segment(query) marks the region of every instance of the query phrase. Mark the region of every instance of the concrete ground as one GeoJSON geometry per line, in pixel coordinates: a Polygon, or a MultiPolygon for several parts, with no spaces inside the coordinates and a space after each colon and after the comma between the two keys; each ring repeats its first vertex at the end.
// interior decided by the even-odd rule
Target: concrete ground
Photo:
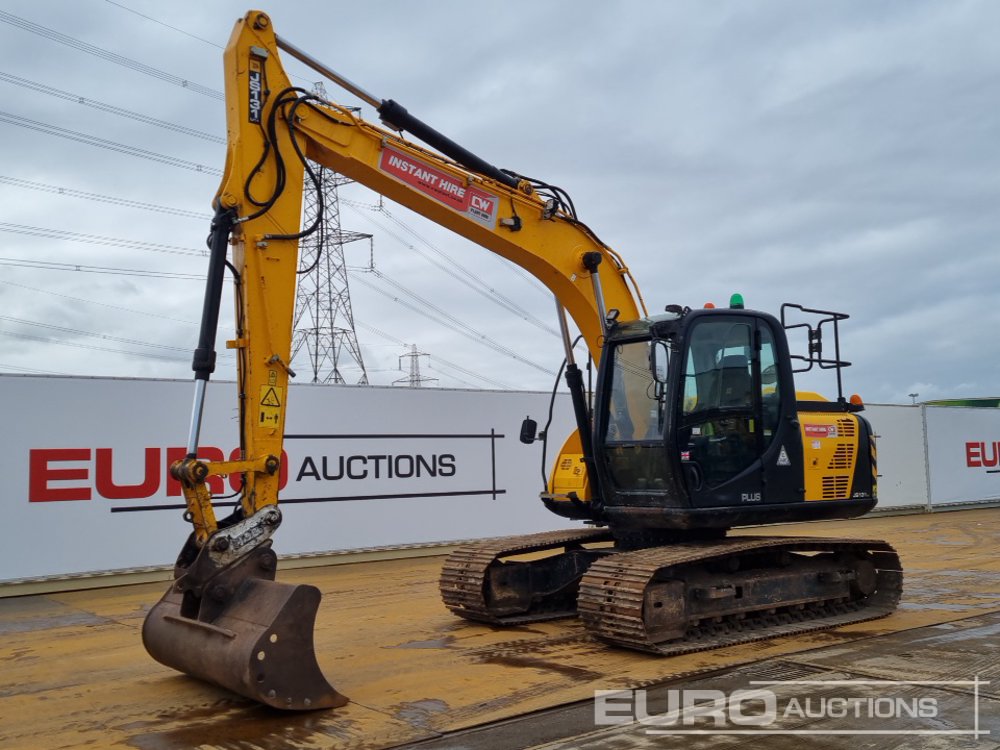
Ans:
{"type": "Polygon", "coordinates": [[[756,742],[776,750],[794,750],[803,746],[827,748],[997,750],[1000,746],[1000,611],[951,622],[882,635],[765,660],[634,691],[626,691],[544,711],[406,746],[406,750],[490,750],[494,748],[529,748],[535,750],[722,750],[756,742]]]}
{"type": "MultiPolygon", "coordinates": [[[[269,710],[161,667],[145,654],[138,636],[144,614],[163,592],[162,583],[0,599],[0,748],[132,747],[147,750],[212,746],[229,750],[289,748],[519,748],[727,747],[747,741],[772,747],[994,747],[1000,742],[997,631],[1000,626],[1000,509],[971,510],[778,527],[783,534],[887,539],[899,550],[906,572],[902,605],[892,617],[828,631],[663,659],[609,648],[591,641],[575,619],[501,630],[456,619],[440,604],[436,589],[440,558],[387,561],[280,572],[280,580],[318,584],[324,594],[315,636],[321,668],[352,703],[335,711],[288,715],[269,710]],[[765,728],[801,733],[760,737],[717,732],[741,727],[758,732],[769,704],[746,702],[744,724],[715,724],[698,689],[730,695],[749,688],[771,691],[780,716],[765,728]],[[596,726],[594,696],[595,691],[644,690],[649,715],[661,715],[660,724],[596,726]],[[698,699],[688,712],[672,718],[667,712],[671,689],[679,700],[698,699]],[[822,714],[822,706],[845,707],[859,713],[850,720],[822,714]],[[976,705],[981,736],[955,733],[974,730],[976,705]],[[859,679],[909,684],[857,685],[859,679]],[[678,729],[713,733],[676,735],[678,729]],[[800,684],[836,680],[838,685],[800,684]]],[[[636,692],[604,701],[615,716],[634,716],[636,692]]],[[[746,533],[777,533],[773,527],[746,533]]]]}

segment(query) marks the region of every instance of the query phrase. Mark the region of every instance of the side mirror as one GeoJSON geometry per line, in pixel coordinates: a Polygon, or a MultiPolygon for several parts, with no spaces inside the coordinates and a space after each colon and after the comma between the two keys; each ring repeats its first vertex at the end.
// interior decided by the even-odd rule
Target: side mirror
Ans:
{"type": "Polygon", "coordinates": [[[654,339],[651,343],[649,356],[650,358],[650,370],[654,382],[660,385],[665,385],[667,381],[670,350],[667,342],[661,339],[654,339]]]}
{"type": "Polygon", "coordinates": [[[531,445],[536,440],[537,430],[537,422],[529,417],[527,417],[522,423],[520,434],[520,442],[531,445]]]}

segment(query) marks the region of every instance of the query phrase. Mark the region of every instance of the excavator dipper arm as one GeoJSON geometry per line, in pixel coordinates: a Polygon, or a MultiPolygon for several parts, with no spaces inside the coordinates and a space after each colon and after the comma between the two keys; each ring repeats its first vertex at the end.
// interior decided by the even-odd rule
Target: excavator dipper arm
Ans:
{"type": "MultiPolygon", "coordinates": [[[[194,356],[195,394],[186,457],[170,468],[183,490],[193,531],[178,558],[173,585],[146,618],[142,635],[148,652],[162,663],[271,706],[292,709],[334,707],[347,701],[325,681],[314,654],[312,631],[321,593],[312,586],[277,583],[271,537],[280,523],[278,491],[289,378],[299,240],[320,226],[301,227],[303,184],[307,174],[322,201],[313,162],[336,171],[518,265],[542,281],[578,326],[595,361],[600,359],[606,316],[614,309],[620,321],[635,320],[646,312],[624,261],[577,218],[560,191],[492,166],[415,118],[395,102],[374,97],[275,34],[267,14],[253,10],[238,22],[224,54],[228,145],[224,176],[214,201],[216,209],[199,344],[194,356]],[[197,455],[207,382],[215,368],[214,346],[226,271],[232,272],[235,289],[236,336],[227,346],[237,351],[241,459],[210,463],[197,455]],[[279,49],[293,55],[375,107],[391,130],[365,122],[352,110],[293,86],[281,65],[279,49]],[[206,480],[213,475],[238,474],[244,478],[238,506],[231,516],[217,520],[206,480]],[[437,150],[417,145],[401,136],[405,130],[437,150]]],[[[588,437],[582,414],[577,417],[583,429],[566,443],[577,456],[588,437]]]]}

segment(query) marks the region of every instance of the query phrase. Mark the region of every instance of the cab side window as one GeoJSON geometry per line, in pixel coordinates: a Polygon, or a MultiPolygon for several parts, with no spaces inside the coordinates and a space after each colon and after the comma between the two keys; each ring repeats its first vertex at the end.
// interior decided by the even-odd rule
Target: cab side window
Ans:
{"type": "Polygon", "coordinates": [[[765,448],[770,444],[778,425],[780,399],[781,395],[774,339],[773,334],[769,326],[761,324],[760,328],[761,338],[760,363],[761,379],[760,387],[761,391],[762,415],[765,448]]]}

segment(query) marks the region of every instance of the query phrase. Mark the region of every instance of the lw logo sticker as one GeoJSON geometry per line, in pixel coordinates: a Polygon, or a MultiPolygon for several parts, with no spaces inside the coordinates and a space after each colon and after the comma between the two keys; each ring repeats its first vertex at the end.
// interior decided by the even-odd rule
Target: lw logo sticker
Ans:
{"type": "Polygon", "coordinates": [[[822,438],[834,438],[838,437],[837,426],[832,424],[806,424],[802,427],[805,437],[822,438]]]}
{"type": "Polygon", "coordinates": [[[283,388],[275,385],[263,385],[261,388],[261,397],[259,405],[259,424],[276,428],[280,425],[282,404],[283,402],[283,388]]]}

